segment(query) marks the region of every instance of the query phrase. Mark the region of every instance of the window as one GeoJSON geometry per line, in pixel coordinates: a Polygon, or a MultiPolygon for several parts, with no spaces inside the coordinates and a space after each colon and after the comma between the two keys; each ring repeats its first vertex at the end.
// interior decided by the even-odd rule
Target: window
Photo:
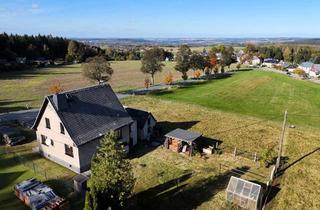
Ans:
{"type": "Polygon", "coordinates": [[[64,127],[62,123],[60,123],[60,132],[61,134],[65,134],[65,132],[64,127]]]}
{"type": "Polygon", "coordinates": [[[65,144],[65,154],[71,157],[73,157],[73,147],[65,144]]]}
{"type": "Polygon", "coordinates": [[[51,146],[54,146],[54,142],[51,138],[51,146]]]}
{"type": "Polygon", "coordinates": [[[149,116],[148,121],[148,125],[152,124],[151,123],[151,120],[149,116]]]}
{"type": "Polygon", "coordinates": [[[41,136],[41,143],[44,145],[48,146],[46,143],[46,136],[42,135],[41,136]]]}
{"type": "Polygon", "coordinates": [[[115,135],[117,139],[122,139],[122,129],[119,129],[115,131],[115,135]]]}
{"type": "Polygon", "coordinates": [[[50,124],[50,120],[47,118],[45,118],[46,128],[50,129],[51,128],[50,124]]]}

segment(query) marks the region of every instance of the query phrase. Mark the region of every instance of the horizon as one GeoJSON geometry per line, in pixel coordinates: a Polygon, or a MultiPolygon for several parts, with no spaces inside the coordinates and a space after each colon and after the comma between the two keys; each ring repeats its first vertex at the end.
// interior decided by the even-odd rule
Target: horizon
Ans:
{"type": "Polygon", "coordinates": [[[320,6],[320,2],[311,0],[306,3],[298,0],[288,1],[265,0],[257,2],[236,0],[217,1],[204,0],[200,2],[194,0],[156,1],[139,0],[135,1],[125,0],[120,1],[116,0],[95,0],[90,2],[82,0],[77,1],[73,0],[67,1],[35,0],[31,1],[21,0],[0,2],[0,31],[8,33],[33,35],[42,34],[71,38],[138,38],[166,39],[173,38],[185,39],[190,38],[209,38],[213,39],[228,38],[316,38],[320,37],[320,29],[315,27],[320,17],[317,10],[320,6]]]}

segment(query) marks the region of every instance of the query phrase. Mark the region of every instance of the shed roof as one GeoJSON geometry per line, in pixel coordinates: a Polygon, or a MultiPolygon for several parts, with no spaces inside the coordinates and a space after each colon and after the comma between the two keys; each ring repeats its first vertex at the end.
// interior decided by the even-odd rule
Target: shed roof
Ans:
{"type": "Polygon", "coordinates": [[[192,142],[198,138],[202,136],[202,134],[186,130],[178,128],[166,134],[165,137],[175,138],[183,141],[192,142]]]}

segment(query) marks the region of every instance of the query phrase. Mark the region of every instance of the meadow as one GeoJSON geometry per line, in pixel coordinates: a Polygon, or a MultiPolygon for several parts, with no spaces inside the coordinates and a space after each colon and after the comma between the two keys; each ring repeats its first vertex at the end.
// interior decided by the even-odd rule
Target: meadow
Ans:
{"type": "MultiPolygon", "coordinates": [[[[156,149],[142,148],[136,156],[130,157],[136,179],[134,193],[129,202],[133,205],[138,205],[147,209],[221,209],[225,204],[224,192],[229,178],[233,173],[234,168],[244,170],[243,178],[265,184],[270,174],[270,168],[265,168],[263,164],[241,156],[233,157],[232,152],[235,147],[243,151],[261,154],[266,147],[273,147],[277,149],[283,115],[284,110],[288,110],[288,125],[293,123],[296,127],[286,129],[283,155],[286,160],[284,171],[272,199],[267,205],[268,209],[320,209],[320,203],[318,197],[320,193],[319,186],[320,178],[319,174],[320,146],[320,108],[319,85],[306,81],[296,80],[287,76],[265,71],[243,69],[223,79],[214,79],[202,84],[185,86],[155,93],[150,95],[129,97],[121,100],[125,105],[151,111],[158,121],[158,125],[162,127],[164,133],[179,127],[203,133],[205,139],[222,141],[220,147],[223,154],[215,154],[205,160],[198,155],[191,158],[160,148],[156,149]],[[251,172],[260,175],[254,177],[251,172]],[[221,168],[221,164],[228,167],[221,168]]],[[[16,73],[1,77],[0,107],[1,111],[13,110],[23,108],[27,102],[33,107],[39,107],[44,95],[48,94],[48,84],[57,79],[61,82],[65,89],[77,88],[90,83],[81,77],[81,65],[68,66],[16,73]]],[[[0,174],[6,182],[1,182],[0,198],[5,199],[0,202],[5,204],[0,209],[9,209],[13,207],[23,209],[12,193],[11,189],[15,183],[29,177],[38,176],[29,169],[16,162],[10,155],[5,154],[3,146],[0,146],[0,162],[1,170],[0,174]]],[[[115,73],[113,78],[110,82],[113,88],[118,91],[143,86],[144,75],[139,71],[139,61],[113,62],[115,73]]],[[[39,163],[59,173],[66,170],[42,158],[35,158],[39,163]]],[[[171,70],[177,79],[181,76],[172,70],[174,63],[167,63],[162,74],[156,75],[156,82],[161,83],[165,72],[171,70]]],[[[17,151],[29,156],[30,150],[34,142],[22,147],[14,147],[17,151]]],[[[57,187],[58,191],[64,194],[63,189],[57,187]]]]}
{"type": "MultiPolygon", "coordinates": [[[[221,141],[222,154],[215,154],[205,161],[201,158],[197,157],[188,158],[164,149],[158,149],[132,160],[137,180],[135,188],[135,194],[140,201],[151,209],[224,209],[225,191],[229,177],[237,175],[230,169],[243,169],[265,177],[254,176],[250,173],[244,173],[241,177],[264,185],[269,178],[271,168],[267,168],[260,162],[255,163],[247,158],[242,158],[241,156],[233,157],[231,148],[236,148],[260,154],[265,147],[277,147],[281,130],[281,120],[257,118],[233,112],[229,112],[182,101],[169,100],[155,97],[140,96],[123,99],[125,105],[144,109],[152,112],[158,120],[160,126],[164,128],[164,133],[178,127],[200,132],[208,139],[221,141]],[[190,172],[193,174],[187,180],[183,180],[178,186],[167,184],[170,180],[174,181],[178,177],[190,172]],[[229,169],[224,168],[219,173],[219,164],[228,165],[229,169]],[[149,198],[147,194],[154,195],[153,199],[149,198]],[[145,201],[140,195],[146,195],[145,201]]],[[[319,186],[320,178],[319,174],[320,154],[320,131],[317,127],[300,126],[286,129],[283,156],[286,160],[284,171],[267,204],[267,209],[320,209],[320,202],[318,198],[320,192],[319,186]]]]}
{"type": "MultiPolygon", "coordinates": [[[[64,90],[69,90],[96,84],[89,81],[80,74],[82,69],[80,64],[72,64],[74,65],[56,66],[58,67],[45,68],[15,72],[5,73],[1,73],[0,78],[0,113],[10,111],[20,110],[28,108],[36,108],[40,107],[43,100],[46,95],[50,94],[49,88],[52,83],[59,81],[64,90]]],[[[114,90],[118,91],[144,87],[144,79],[147,77],[140,71],[141,61],[115,61],[110,63],[114,71],[112,78],[109,82],[114,90]]],[[[169,71],[171,71],[175,79],[179,78],[180,74],[174,70],[174,62],[166,62],[163,71],[155,76],[155,83],[158,84],[163,83],[165,74],[169,71]]]]}
{"type": "Polygon", "coordinates": [[[258,117],[264,119],[272,119],[281,120],[285,110],[288,110],[288,115],[289,123],[296,125],[320,127],[320,86],[311,82],[293,79],[288,76],[271,72],[254,70],[233,73],[230,77],[223,79],[219,79],[210,81],[205,84],[188,86],[181,88],[174,88],[154,94],[158,98],[195,104],[214,109],[237,113],[249,116],[258,117]]]}

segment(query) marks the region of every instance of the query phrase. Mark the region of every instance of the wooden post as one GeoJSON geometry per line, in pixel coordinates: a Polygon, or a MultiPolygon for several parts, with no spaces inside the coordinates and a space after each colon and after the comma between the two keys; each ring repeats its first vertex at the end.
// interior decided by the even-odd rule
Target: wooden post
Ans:
{"type": "Polygon", "coordinates": [[[238,155],[237,154],[237,150],[235,146],[234,152],[234,156],[238,155]]]}
{"type": "Polygon", "coordinates": [[[284,118],[283,123],[281,135],[279,139],[279,146],[278,157],[276,163],[276,172],[278,172],[280,165],[281,158],[282,152],[283,143],[285,132],[286,127],[287,115],[287,109],[284,114],[284,118]]]}

